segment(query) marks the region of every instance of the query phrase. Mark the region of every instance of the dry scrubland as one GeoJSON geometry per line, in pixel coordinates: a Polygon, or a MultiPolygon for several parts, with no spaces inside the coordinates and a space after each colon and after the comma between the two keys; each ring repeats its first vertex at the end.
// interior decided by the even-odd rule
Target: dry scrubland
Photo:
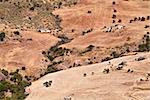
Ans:
{"type": "Polygon", "coordinates": [[[150,70],[149,66],[150,53],[148,52],[150,49],[150,39],[149,35],[150,29],[150,0],[32,0],[22,1],[14,0],[0,0],[0,26],[0,67],[5,69],[10,72],[19,69],[19,73],[24,76],[27,76],[31,78],[32,85],[25,90],[30,95],[25,99],[30,100],[150,100],[150,70]],[[63,71],[51,73],[62,69],[63,71]]]}

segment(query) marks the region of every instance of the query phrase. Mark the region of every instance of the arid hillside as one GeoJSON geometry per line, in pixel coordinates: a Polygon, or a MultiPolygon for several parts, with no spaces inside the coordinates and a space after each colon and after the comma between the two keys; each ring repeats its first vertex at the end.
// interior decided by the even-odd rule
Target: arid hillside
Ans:
{"type": "Polygon", "coordinates": [[[25,90],[30,94],[26,100],[50,100],[48,99],[57,100],[150,100],[150,90],[149,86],[150,82],[149,80],[150,78],[149,59],[150,57],[149,50],[150,12],[149,10],[150,6],[150,0],[81,0],[77,5],[69,7],[65,7],[61,9],[57,9],[53,12],[55,15],[59,15],[62,20],[59,27],[62,27],[62,31],[71,41],[58,46],[54,47],[47,51],[47,55],[51,57],[57,57],[53,59],[52,58],[52,62],[63,61],[55,67],[62,69],[67,69],[62,71],[54,73],[49,74],[43,77],[36,81],[28,88],[25,90]],[[70,52],[61,56],[53,56],[51,52],[55,55],[59,53],[55,50],[62,50],[61,47],[69,48],[70,52]],[[78,68],[71,68],[76,67],[78,68]]]}
{"type": "Polygon", "coordinates": [[[25,66],[26,70],[21,72],[25,75],[34,76],[39,77],[41,73],[45,72],[45,70],[47,67],[49,63],[43,55],[42,52],[48,49],[52,46],[56,44],[60,39],[56,36],[53,35],[61,31],[61,27],[59,25],[61,21],[61,20],[58,15],[55,15],[51,12],[56,9],[60,9],[61,7],[68,6],[76,4],[76,0],[69,1],[65,1],[53,0],[52,1],[40,0],[1,0],[0,3],[0,40],[1,38],[0,45],[0,68],[9,70],[10,71],[14,71],[17,69],[21,70],[23,66],[24,68],[25,66]]]}
{"type": "Polygon", "coordinates": [[[51,35],[47,34],[42,34],[37,32],[31,31],[24,31],[20,32],[20,36],[16,37],[9,38],[8,42],[7,42],[4,44],[0,44],[0,64],[1,68],[8,69],[6,70],[11,70],[13,71],[17,69],[15,68],[22,69],[22,67],[26,67],[26,69],[25,73],[28,75],[38,75],[38,73],[45,69],[47,65],[48,64],[44,61],[45,59],[42,54],[41,52],[46,49],[47,49],[51,46],[55,45],[59,39],[51,35]]]}
{"type": "Polygon", "coordinates": [[[65,47],[72,48],[76,47],[77,48],[84,48],[91,44],[102,47],[113,47],[122,45],[126,43],[131,43],[139,41],[144,34],[148,31],[150,30],[150,28],[145,28],[145,25],[149,25],[150,21],[150,20],[146,20],[148,15],[149,17],[150,15],[150,10],[149,12],[150,5],[150,1],[144,0],[114,0],[116,4],[112,4],[113,0],[83,0],[78,3],[78,5],[68,8],[58,10],[54,11],[55,14],[59,14],[62,19],[61,27],[63,27],[63,30],[67,33],[69,33],[67,35],[73,38],[76,38],[71,42],[69,43],[64,45],[65,47]],[[117,24],[124,26],[121,30],[118,26],[119,29],[112,28],[112,31],[108,32],[106,32],[107,28],[112,26],[119,25],[117,24]],[[144,21],[138,20],[139,17],[145,17],[144,21]],[[130,24],[130,20],[132,20],[131,22],[130,24]]]}
{"type": "Polygon", "coordinates": [[[80,1],[76,0],[70,1],[72,0],[65,1],[61,0],[43,1],[38,0],[36,1],[19,1],[16,0],[12,1],[2,1],[0,4],[2,4],[0,13],[2,17],[0,21],[1,25],[0,29],[6,33],[6,38],[4,42],[0,44],[2,46],[1,51],[3,52],[1,61],[2,67],[9,65],[16,67],[24,66],[27,67],[31,67],[35,66],[43,72],[46,68],[44,63],[51,64],[50,66],[55,63],[61,62],[55,66],[58,70],[63,69],[97,63],[114,58],[126,55],[139,50],[139,45],[143,43],[142,41],[149,43],[149,35],[150,25],[149,27],[150,17],[150,13],[149,8],[150,2],[142,0],[119,0],[115,1],[97,0],[86,0],[80,1]],[[57,45],[53,53],[49,47],[57,45]],[[20,49],[16,49],[21,45],[24,49],[20,53],[20,49]],[[20,33],[17,37],[15,31],[19,31],[20,33]],[[18,58],[22,58],[22,57],[26,59],[22,60],[18,60],[18,58]],[[12,52],[13,53],[7,52],[6,48],[12,52]],[[32,48],[31,52],[26,50],[30,50],[29,47],[32,48]],[[28,56],[34,54],[33,58],[28,56]],[[61,44],[57,42],[60,40],[61,44]],[[65,48],[63,52],[62,47],[65,48]],[[29,24],[32,27],[28,27],[29,24]],[[57,52],[57,49],[61,51],[57,52]],[[11,59],[7,59],[11,56],[11,59]],[[43,62],[42,66],[40,62],[43,62]],[[28,18],[26,21],[26,16],[28,18]],[[53,40],[54,37],[56,41],[53,40]],[[28,44],[30,45],[28,48],[28,44]],[[17,59],[17,61],[13,59],[17,59]],[[50,61],[46,60],[50,59],[50,61]],[[14,8],[11,10],[9,9],[14,8]],[[145,38],[143,37],[148,36],[145,38]]]}
{"type": "Polygon", "coordinates": [[[73,53],[68,56],[64,57],[67,62],[65,64],[65,60],[64,63],[59,67],[64,67],[63,69],[67,67],[63,66],[73,67],[75,62],[76,65],[85,65],[88,63],[95,63],[100,62],[106,59],[107,58],[111,58],[114,52],[119,55],[121,56],[126,55],[131,52],[131,53],[139,50],[139,45],[142,44],[145,39],[146,34],[147,34],[149,38],[150,24],[150,10],[149,12],[150,5],[150,1],[144,0],[110,0],[83,0],[79,2],[78,1],[77,5],[56,10],[52,13],[59,15],[62,20],[61,24],[60,22],[60,27],[62,27],[64,33],[71,41],[62,45],[58,46],[68,48],[79,53],[75,55],[74,53],[73,53]]]}
{"type": "Polygon", "coordinates": [[[132,56],[123,57],[115,59],[102,63],[79,67],[50,74],[43,77],[37,81],[33,82],[33,83],[30,87],[25,90],[30,93],[26,100],[50,100],[48,99],[55,100],[107,100],[149,100],[150,98],[150,66],[149,58],[150,60],[150,53],[142,53],[132,56]],[[48,81],[52,81],[51,85],[47,87],[43,84],[46,82],[50,82],[48,81]],[[109,69],[108,73],[107,73],[106,69],[109,69]]]}
{"type": "MultiPolygon", "coordinates": [[[[51,100],[100,100],[125,100],[137,100],[149,100],[150,91],[149,86],[149,73],[150,43],[150,0],[0,0],[0,65],[1,79],[10,82],[11,85],[15,85],[12,82],[16,83],[21,86],[21,94],[16,93],[14,98],[24,98],[28,95],[27,100],[51,100]],[[24,88],[30,84],[22,86],[24,79],[29,83],[33,82],[34,83],[27,89],[25,94],[24,88]],[[16,76],[20,76],[20,81],[16,81],[16,76]],[[8,75],[8,73],[13,73],[13,75],[8,75]],[[14,78],[12,78],[14,74],[14,78]]],[[[2,92],[3,98],[7,97],[9,88],[3,90],[2,92]]],[[[2,80],[0,84],[6,87],[2,80]]]]}

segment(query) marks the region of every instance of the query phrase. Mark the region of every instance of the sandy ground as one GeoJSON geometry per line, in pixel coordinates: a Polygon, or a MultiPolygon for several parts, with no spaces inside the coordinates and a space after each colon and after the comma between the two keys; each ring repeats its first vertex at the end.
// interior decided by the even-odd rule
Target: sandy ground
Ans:
{"type": "Polygon", "coordinates": [[[149,100],[150,98],[150,81],[140,81],[141,78],[144,79],[146,78],[146,74],[150,71],[150,53],[141,53],[133,56],[128,56],[111,60],[111,64],[109,66],[109,62],[100,63],[87,66],[78,67],[67,70],[62,71],[46,75],[37,81],[33,82],[33,84],[26,90],[31,93],[30,94],[27,98],[26,100],[65,100],[64,97],[69,97],[73,98],[70,100],[149,100]],[[122,62],[123,61],[127,62],[127,66],[124,66],[123,70],[110,71],[110,73],[108,74],[104,74],[103,71],[106,68],[110,68],[113,64],[113,68],[122,62]],[[52,85],[49,87],[45,87],[42,83],[52,80],[52,85]],[[144,57],[147,59],[140,61],[136,61],[135,59],[139,58],[137,57],[144,57]],[[131,69],[135,72],[131,73],[127,73],[127,69],[131,69]],[[87,75],[86,77],[82,77],[85,72],[87,75]],[[94,75],[92,75],[92,72],[94,72],[94,75]]]}

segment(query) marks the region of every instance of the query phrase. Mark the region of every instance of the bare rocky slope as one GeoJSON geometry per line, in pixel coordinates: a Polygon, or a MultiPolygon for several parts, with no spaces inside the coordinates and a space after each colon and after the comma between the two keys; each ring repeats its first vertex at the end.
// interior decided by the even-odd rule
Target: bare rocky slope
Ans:
{"type": "Polygon", "coordinates": [[[150,69],[149,65],[150,53],[139,53],[139,54],[132,56],[128,56],[115,59],[114,59],[109,62],[109,61],[97,64],[90,65],[88,66],[84,66],[80,67],[49,74],[34,82],[33,83],[30,87],[25,90],[30,93],[26,100],[66,100],[65,98],[69,98],[67,100],[149,100],[150,98],[150,69]],[[45,87],[43,83],[48,82],[52,80],[52,83],[50,87],[45,87]],[[108,68],[109,69],[110,69],[109,73],[105,74],[103,71],[108,68]],[[139,61],[137,61],[140,57],[144,57],[146,59],[139,61]],[[124,67],[118,71],[118,67],[122,67],[120,66],[124,67]],[[122,62],[126,63],[125,64],[121,65],[122,62]]]}

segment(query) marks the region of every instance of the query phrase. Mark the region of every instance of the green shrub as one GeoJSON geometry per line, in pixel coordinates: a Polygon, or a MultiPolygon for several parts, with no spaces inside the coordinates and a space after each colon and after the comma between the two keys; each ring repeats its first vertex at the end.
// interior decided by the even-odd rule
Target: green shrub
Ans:
{"type": "Polygon", "coordinates": [[[49,65],[47,69],[47,73],[51,73],[59,71],[57,68],[52,65],[49,65]]]}
{"type": "Polygon", "coordinates": [[[145,34],[147,35],[144,35],[142,45],[141,43],[138,47],[138,51],[142,52],[147,51],[149,51],[150,49],[150,38],[149,34],[145,34]]]}
{"type": "Polygon", "coordinates": [[[5,36],[6,37],[4,32],[0,32],[0,41],[4,41],[5,36]]]}
{"type": "Polygon", "coordinates": [[[148,51],[147,50],[146,44],[140,44],[138,47],[140,52],[148,51]]]}
{"type": "Polygon", "coordinates": [[[51,61],[55,60],[54,59],[51,55],[47,55],[47,58],[51,61]]]}
{"type": "Polygon", "coordinates": [[[1,72],[6,76],[8,76],[8,71],[4,69],[2,69],[1,72]]]}
{"type": "MultiPolygon", "coordinates": [[[[23,79],[21,75],[20,73],[19,75],[19,70],[14,71],[16,72],[7,73],[8,77],[9,78],[2,81],[0,81],[0,100],[24,100],[28,94],[26,93],[25,92],[25,87],[29,86],[30,84],[31,86],[31,82],[28,81],[23,79]],[[11,94],[11,96],[9,97],[5,96],[7,95],[4,93],[8,91],[8,89],[11,94]]],[[[6,73],[8,71],[4,71],[4,70],[2,71],[6,73]]]]}

